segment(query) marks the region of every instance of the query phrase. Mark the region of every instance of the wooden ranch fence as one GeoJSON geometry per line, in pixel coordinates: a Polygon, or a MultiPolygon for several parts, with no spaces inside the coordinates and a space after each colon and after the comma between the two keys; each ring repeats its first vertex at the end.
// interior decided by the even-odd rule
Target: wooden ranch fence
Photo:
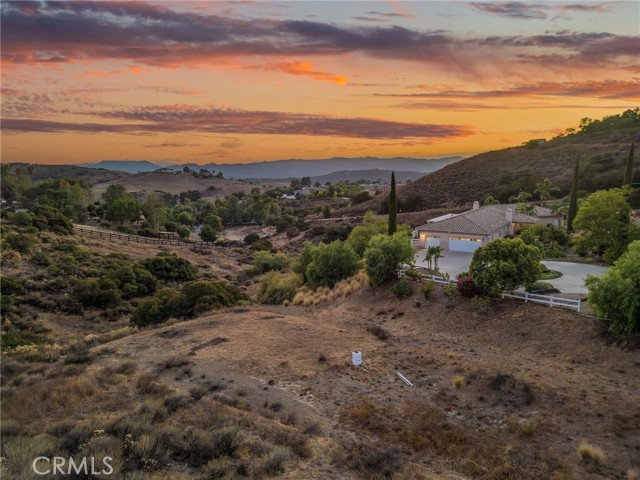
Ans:
{"type": "Polygon", "coordinates": [[[75,225],[74,228],[77,232],[91,236],[110,239],[118,239],[134,243],[161,245],[188,246],[193,247],[214,246],[214,243],[201,241],[200,242],[196,242],[179,239],[164,239],[152,238],[112,231],[88,228],[75,225]]]}

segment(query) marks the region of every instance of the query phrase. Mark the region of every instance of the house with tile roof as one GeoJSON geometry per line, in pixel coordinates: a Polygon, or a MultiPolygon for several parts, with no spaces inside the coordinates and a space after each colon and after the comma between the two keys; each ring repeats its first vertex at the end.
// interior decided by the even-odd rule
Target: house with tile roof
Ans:
{"type": "Polygon", "coordinates": [[[416,228],[416,235],[421,249],[430,246],[440,246],[442,250],[471,252],[493,240],[516,233],[526,226],[530,226],[536,224],[562,226],[562,216],[545,207],[535,206],[535,212],[531,214],[524,214],[517,211],[517,204],[508,204],[492,205],[480,207],[479,202],[475,201],[472,210],[459,214],[448,214],[430,220],[425,224],[416,228]]]}

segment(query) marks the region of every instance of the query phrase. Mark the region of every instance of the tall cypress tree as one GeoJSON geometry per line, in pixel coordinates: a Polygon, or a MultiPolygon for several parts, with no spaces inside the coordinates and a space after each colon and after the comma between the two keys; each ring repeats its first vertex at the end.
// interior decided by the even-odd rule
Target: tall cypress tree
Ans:
{"type": "Polygon", "coordinates": [[[631,186],[633,173],[634,153],[634,143],[632,142],[630,149],[629,156],[627,160],[625,174],[624,173],[623,186],[627,185],[631,186]]]}
{"type": "Polygon", "coordinates": [[[391,187],[389,197],[389,207],[388,230],[388,234],[392,235],[396,233],[397,227],[396,219],[397,211],[397,200],[396,193],[395,174],[396,173],[392,172],[391,181],[391,187]]]}
{"type": "Polygon", "coordinates": [[[577,159],[575,164],[571,187],[571,189],[569,205],[567,221],[567,230],[572,232],[573,226],[573,222],[576,216],[578,208],[577,202],[578,198],[578,187],[579,165],[579,159],[577,159]]]}

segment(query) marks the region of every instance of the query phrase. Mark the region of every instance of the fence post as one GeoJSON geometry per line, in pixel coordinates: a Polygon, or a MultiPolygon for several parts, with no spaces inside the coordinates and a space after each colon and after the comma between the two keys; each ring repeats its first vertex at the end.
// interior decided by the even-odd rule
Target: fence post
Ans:
{"type": "Polygon", "coordinates": [[[525,303],[529,302],[528,301],[529,295],[529,293],[525,291],[525,303]]]}
{"type": "Polygon", "coordinates": [[[577,310],[578,313],[580,313],[581,305],[581,299],[578,299],[577,310]]]}

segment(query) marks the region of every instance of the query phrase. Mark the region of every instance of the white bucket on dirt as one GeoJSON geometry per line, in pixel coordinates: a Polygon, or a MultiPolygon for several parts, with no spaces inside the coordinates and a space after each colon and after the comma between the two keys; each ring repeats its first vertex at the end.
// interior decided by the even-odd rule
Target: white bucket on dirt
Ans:
{"type": "Polygon", "coordinates": [[[354,366],[358,366],[362,365],[362,353],[359,351],[356,351],[352,352],[352,362],[354,366]]]}

